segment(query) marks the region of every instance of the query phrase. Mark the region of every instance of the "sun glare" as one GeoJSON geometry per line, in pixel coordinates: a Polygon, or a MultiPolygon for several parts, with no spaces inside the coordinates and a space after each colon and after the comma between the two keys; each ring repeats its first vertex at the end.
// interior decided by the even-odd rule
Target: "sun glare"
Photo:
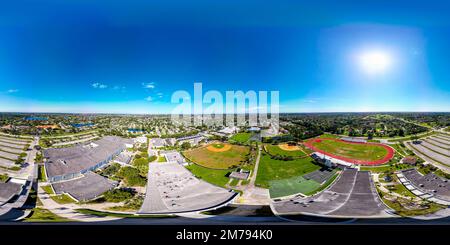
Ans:
{"type": "Polygon", "coordinates": [[[360,54],[359,59],[358,61],[363,71],[364,71],[371,74],[381,73],[385,72],[391,67],[392,63],[392,59],[391,55],[387,52],[383,51],[376,50],[372,51],[367,51],[360,54]]]}

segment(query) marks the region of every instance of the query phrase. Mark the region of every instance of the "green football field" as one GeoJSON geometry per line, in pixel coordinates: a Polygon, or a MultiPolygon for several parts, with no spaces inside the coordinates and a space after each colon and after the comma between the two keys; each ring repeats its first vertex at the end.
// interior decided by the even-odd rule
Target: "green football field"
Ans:
{"type": "Polygon", "coordinates": [[[271,198],[275,198],[280,197],[292,195],[299,193],[303,193],[304,194],[312,192],[320,187],[319,183],[313,180],[307,180],[300,176],[287,179],[270,181],[269,186],[270,184],[269,192],[271,198]]]}
{"type": "Polygon", "coordinates": [[[340,141],[330,140],[324,139],[319,142],[311,142],[312,146],[320,150],[339,156],[360,160],[373,161],[383,159],[389,152],[383,147],[378,145],[360,144],[351,143],[340,141]]]}
{"type": "Polygon", "coordinates": [[[320,166],[313,163],[313,159],[309,157],[302,158],[296,159],[290,161],[286,161],[273,159],[266,152],[262,152],[255,184],[264,188],[270,188],[270,182],[276,180],[282,180],[303,175],[314,171],[320,169],[320,166]]]}

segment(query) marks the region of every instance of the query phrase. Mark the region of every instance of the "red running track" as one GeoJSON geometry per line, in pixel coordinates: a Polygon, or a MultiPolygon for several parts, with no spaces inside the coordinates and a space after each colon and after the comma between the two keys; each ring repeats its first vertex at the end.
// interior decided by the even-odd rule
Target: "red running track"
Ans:
{"type": "Polygon", "coordinates": [[[351,163],[355,164],[364,165],[380,165],[385,163],[392,159],[394,155],[394,149],[386,145],[377,143],[373,143],[351,142],[338,139],[328,138],[314,138],[304,142],[304,145],[311,149],[312,150],[326,155],[331,157],[351,163]],[[319,149],[313,146],[312,143],[319,142],[323,140],[328,140],[344,142],[350,144],[360,144],[373,145],[380,146],[386,149],[388,153],[384,158],[378,160],[372,161],[362,160],[358,160],[341,156],[335,155],[319,149]]]}

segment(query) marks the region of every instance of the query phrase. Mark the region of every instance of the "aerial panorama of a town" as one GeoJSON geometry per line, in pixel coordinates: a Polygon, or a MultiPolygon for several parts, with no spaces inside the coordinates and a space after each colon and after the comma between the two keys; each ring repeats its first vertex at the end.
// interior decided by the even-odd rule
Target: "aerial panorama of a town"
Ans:
{"type": "MultiPolygon", "coordinates": [[[[19,227],[51,225],[65,226],[132,225],[163,227],[172,225],[185,227],[231,225],[288,225],[294,226],[323,225],[421,225],[450,226],[450,11],[450,5],[442,1],[403,2],[399,1],[354,2],[350,1],[203,2],[109,1],[19,1],[1,4],[0,13],[0,225],[19,227]]],[[[193,233],[182,228],[176,239],[213,239],[205,233],[193,233]]],[[[261,240],[277,235],[269,229],[261,240]]]]}

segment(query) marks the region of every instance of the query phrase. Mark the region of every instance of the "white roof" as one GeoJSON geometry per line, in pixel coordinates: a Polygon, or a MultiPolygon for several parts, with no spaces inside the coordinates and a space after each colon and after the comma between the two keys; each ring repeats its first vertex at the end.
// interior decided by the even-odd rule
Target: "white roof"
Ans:
{"type": "Polygon", "coordinates": [[[416,189],[417,190],[412,190],[411,192],[416,195],[419,196],[423,194],[424,194],[424,193],[416,189]]]}
{"type": "Polygon", "coordinates": [[[25,185],[27,180],[21,179],[12,178],[8,181],[13,183],[25,185]]]}
{"type": "Polygon", "coordinates": [[[227,127],[219,131],[221,133],[227,134],[231,134],[235,132],[236,130],[237,132],[237,128],[235,126],[233,127],[227,127]]]}

